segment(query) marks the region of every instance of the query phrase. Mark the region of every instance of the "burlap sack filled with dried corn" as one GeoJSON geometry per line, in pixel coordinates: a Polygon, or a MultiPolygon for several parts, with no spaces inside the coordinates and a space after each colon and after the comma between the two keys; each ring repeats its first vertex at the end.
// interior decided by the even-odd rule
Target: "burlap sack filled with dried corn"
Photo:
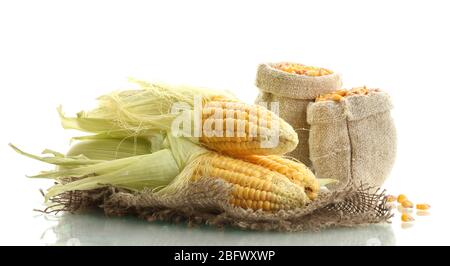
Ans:
{"type": "Polygon", "coordinates": [[[390,216],[383,193],[369,193],[365,187],[355,188],[351,186],[338,192],[329,192],[320,188],[330,180],[316,178],[308,168],[301,163],[284,158],[282,154],[292,151],[298,143],[297,135],[291,126],[267,109],[242,103],[227,94],[204,89],[164,86],[138,82],[142,89],[114,93],[101,97],[99,107],[71,118],[61,114],[62,123],[65,128],[80,130],[97,134],[77,138],[77,142],[66,155],[48,150],[44,151],[51,156],[34,156],[13,147],[18,153],[58,166],[56,170],[43,172],[35,177],[55,179],[57,184],[50,188],[45,196],[50,205],[47,211],[76,211],[94,207],[102,208],[109,215],[133,214],[151,220],[186,220],[192,223],[206,223],[220,226],[231,225],[243,228],[294,231],[344,225],[348,226],[386,221],[390,216]],[[240,123],[245,132],[239,137],[227,135],[221,137],[204,135],[197,137],[188,136],[193,129],[174,134],[177,128],[172,125],[181,117],[187,118],[186,126],[194,124],[196,115],[202,118],[202,126],[208,125],[208,118],[214,115],[217,124],[210,127],[216,130],[227,121],[236,126],[240,123]],[[271,147],[262,147],[261,143],[268,138],[250,135],[252,126],[257,126],[256,132],[270,131],[267,125],[279,124],[278,145],[271,147]],[[271,118],[267,124],[254,123],[251,117],[255,115],[259,117],[271,118]],[[172,113],[174,104],[180,102],[186,113],[172,113]],[[200,112],[195,107],[195,95],[203,95],[200,112]],[[231,111],[239,112],[244,119],[237,119],[238,115],[229,118],[222,116],[231,111]]]}
{"type": "Polygon", "coordinates": [[[364,87],[348,90],[341,90],[328,94],[319,96],[316,102],[309,104],[307,118],[311,128],[309,140],[310,157],[317,176],[325,178],[332,178],[341,181],[331,186],[336,189],[347,186],[350,182],[356,184],[363,182],[375,187],[381,186],[389,174],[394,162],[396,153],[396,130],[390,112],[392,105],[389,95],[376,89],[370,90],[364,87]]]}
{"type": "Polygon", "coordinates": [[[332,92],[340,88],[342,84],[340,75],[329,70],[321,68],[291,63],[268,63],[259,65],[257,73],[256,84],[260,91],[259,95],[256,100],[256,103],[264,103],[269,105],[274,102],[279,102],[279,116],[292,125],[298,135],[299,145],[289,155],[301,161],[309,167],[311,164],[309,157],[308,141],[309,131],[309,126],[306,115],[308,104],[321,94],[332,92]]]}

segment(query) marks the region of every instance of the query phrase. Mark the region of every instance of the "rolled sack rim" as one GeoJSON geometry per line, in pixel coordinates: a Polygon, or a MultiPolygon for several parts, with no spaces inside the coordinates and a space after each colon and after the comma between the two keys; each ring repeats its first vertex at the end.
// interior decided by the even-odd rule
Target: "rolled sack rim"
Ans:
{"type": "Polygon", "coordinates": [[[387,112],[393,109],[393,105],[389,94],[385,92],[369,92],[369,95],[356,95],[344,97],[342,101],[338,102],[333,101],[311,102],[307,108],[307,121],[309,125],[324,123],[329,123],[334,121],[345,120],[353,121],[360,120],[379,113],[387,112]]]}
{"type": "Polygon", "coordinates": [[[342,79],[340,74],[335,72],[331,74],[322,76],[314,77],[289,73],[275,68],[273,66],[278,63],[263,63],[258,66],[256,81],[256,86],[262,91],[272,93],[276,95],[297,99],[305,99],[310,100],[314,99],[321,94],[329,93],[341,88],[342,84],[342,79]]]}

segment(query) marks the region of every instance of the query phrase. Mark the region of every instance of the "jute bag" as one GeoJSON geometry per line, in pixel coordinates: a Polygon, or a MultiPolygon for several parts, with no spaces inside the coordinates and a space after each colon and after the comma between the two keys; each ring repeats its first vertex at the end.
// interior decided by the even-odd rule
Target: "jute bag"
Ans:
{"type": "Polygon", "coordinates": [[[348,186],[339,191],[324,191],[319,194],[318,198],[302,208],[269,212],[258,210],[245,209],[230,205],[229,198],[233,188],[222,180],[213,178],[202,178],[193,182],[188,182],[183,189],[172,195],[161,196],[149,190],[140,192],[134,192],[112,187],[85,191],[72,191],[63,193],[51,199],[56,205],[52,206],[60,211],[79,212],[94,208],[100,208],[109,216],[135,215],[150,221],[184,222],[190,225],[201,224],[213,225],[220,227],[229,226],[252,230],[299,231],[308,230],[318,230],[330,227],[344,226],[349,227],[366,224],[387,222],[392,216],[391,209],[387,204],[384,192],[369,192],[368,187],[362,186],[348,186]]]}
{"type": "Polygon", "coordinates": [[[342,84],[340,75],[335,73],[329,75],[314,77],[288,73],[277,69],[273,67],[275,64],[270,63],[260,64],[257,71],[256,84],[260,91],[259,95],[256,100],[257,104],[263,102],[267,103],[270,109],[270,103],[275,102],[279,102],[279,116],[289,123],[296,131],[298,135],[299,143],[296,149],[288,155],[297,159],[309,167],[311,167],[311,163],[309,157],[308,138],[309,134],[309,125],[306,118],[307,106],[311,102],[319,95],[331,92],[341,88],[342,84]]]}
{"type": "Polygon", "coordinates": [[[343,98],[341,102],[327,101],[312,103],[308,106],[307,117],[310,128],[309,142],[310,158],[317,177],[322,178],[333,178],[341,182],[329,187],[336,189],[344,187],[350,182],[356,184],[363,182],[375,187],[381,186],[387,177],[393,165],[396,153],[396,130],[390,112],[392,106],[390,98],[387,93],[376,91],[370,91],[368,95],[356,95],[343,98]]]}

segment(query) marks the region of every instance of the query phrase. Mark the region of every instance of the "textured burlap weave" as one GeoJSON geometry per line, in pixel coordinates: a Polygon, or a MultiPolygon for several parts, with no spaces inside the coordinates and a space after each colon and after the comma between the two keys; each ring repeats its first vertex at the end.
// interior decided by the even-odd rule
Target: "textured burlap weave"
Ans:
{"type": "Polygon", "coordinates": [[[89,208],[102,208],[107,215],[117,216],[128,215],[136,215],[150,221],[160,220],[174,222],[182,221],[191,224],[208,224],[220,227],[231,226],[244,229],[288,231],[317,230],[330,227],[343,226],[354,226],[363,224],[387,222],[391,216],[391,210],[386,203],[384,192],[369,192],[369,188],[361,185],[357,188],[350,186],[339,191],[322,192],[318,199],[302,208],[280,211],[272,213],[268,212],[248,210],[230,205],[228,200],[231,189],[230,185],[219,179],[204,178],[189,184],[185,188],[173,195],[160,196],[150,191],[135,193],[110,187],[102,189],[87,191],[78,191],[68,192],[52,199],[54,203],[59,203],[64,211],[76,212],[89,208]]]}
{"type": "Polygon", "coordinates": [[[381,186],[389,174],[394,163],[396,152],[396,130],[390,112],[392,105],[389,95],[383,92],[372,91],[367,95],[358,95],[346,97],[340,102],[327,101],[311,103],[308,108],[307,113],[308,123],[311,125],[309,139],[310,158],[317,177],[322,178],[332,178],[341,181],[330,188],[337,188],[347,186],[349,182],[356,184],[362,182],[374,187],[381,186]]]}
{"type": "Polygon", "coordinates": [[[273,64],[268,63],[259,65],[257,72],[256,85],[259,88],[260,92],[255,102],[259,103],[263,102],[267,103],[270,109],[270,103],[275,102],[279,102],[279,115],[295,129],[298,135],[299,143],[296,149],[292,152],[287,154],[299,160],[310,167],[311,163],[309,157],[308,139],[309,133],[309,126],[306,115],[308,104],[321,94],[329,93],[342,87],[341,76],[335,73],[324,76],[314,77],[292,74],[273,68],[273,64]]]}

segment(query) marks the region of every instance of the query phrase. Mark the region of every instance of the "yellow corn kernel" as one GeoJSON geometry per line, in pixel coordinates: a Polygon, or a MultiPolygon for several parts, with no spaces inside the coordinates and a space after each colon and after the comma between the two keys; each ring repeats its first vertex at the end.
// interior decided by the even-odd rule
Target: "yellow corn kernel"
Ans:
{"type": "Polygon", "coordinates": [[[341,96],[346,96],[347,92],[346,90],[338,90],[333,93],[336,94],[337,94],[341,96]]]}
{"type": "Polygon", "coordinates": [[[410,222],[414,221],[414,218],[410,215],[406,213],[403,213],[401,216],[401,221],[404,222],[410,222]]]}
{"type": "Polygon", "coordinates": [[[390,202],[395,202],[397,199],[397,197],[393,195],[388,195],[386,199],[386,201],[392,203],[390,202]]]}
{"type": "Polygon", "coordinates": [[[414,206],[412,202],[408,200],[405,200],[401,202],[402,207],[405,208],[413,208],[414,206]]]}
{"type": "Polygon", "coordinates": [[[426,210],[430,209],[431,206],[428,204],[416,204],[416,209],[421,210],[426,210]]]}
{"type": "Polygon", "coordinates": [[[403,201],[408,200],[406,195],[402,194],[400,194],[399,196],[398,194],[397,201],[398,203],[402,203],[403,201]]]}
{"type": "Polygon", "coordinates": [[[359,95],[367,95],[369,91],[367,87],[365,86],[361,87],[352,88],[349,92],[350,93],[356,94],[359,95]]]}
{"type": "Polygon", "coordinates": [[[270,211],[271,207],[270,209],[270,202],[268,201],[263,201],[263,210],[268,211],[270,211]]]}
{"type": "Polygon", "coordinates": [[[341,101],[343,98],[344,97],[338,94],[333,94],[331,97],[332,100],[335,101],[341,101]]]}

